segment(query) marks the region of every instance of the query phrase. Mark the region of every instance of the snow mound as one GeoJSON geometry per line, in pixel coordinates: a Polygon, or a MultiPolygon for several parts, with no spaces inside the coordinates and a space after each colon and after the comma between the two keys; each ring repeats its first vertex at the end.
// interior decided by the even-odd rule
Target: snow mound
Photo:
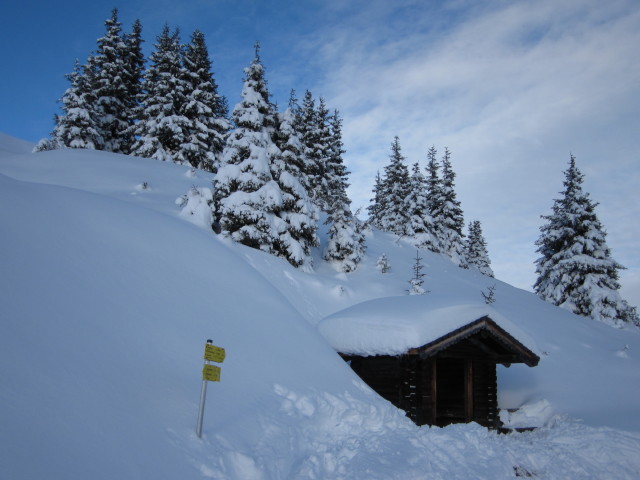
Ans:
{"type": "Polygon", "coordinates": [[[16,138],[0,132],[0,152],[12,154],[24,154],[31,153],[35,145],[30,142],[16,138]]]}
{"type": "Polygon", "coordinates": [[[329,316],[319,323],[318,330],[337,351],[357,355],[398,355],[427,344],[484,316],[488,316],[498,325],[534,352],[536,348],[532,339],[504,316],[488,305],[474,304],[463,304],[447,305],[445,300],[426,295],[391,297],[376,299],[353,306],[329,316]]]}
{"type": "MultiPolygon", "coordinates": [[[[424,252],[430,294],[421,297],[404,295],[416,248],[376,230],[368,234],[368,253],[354,273],[338,275],[321,260],[322,244],[315,252],[315,273],[299,271],[282,259],[217,238],[208,228],[193,228],[208,199],[198,194],[179,206],[174,201],[194,187],[204,193],[211,185],[212,174],[200,171],[185,177],[184,166],[104,152],[73,149],[20,155],[0,136],[0,218],[3,257],[0,280],[3,296],[0,342],[0,479],[100,480],[153,478],[237,480],[266,479],[512,479],[517,476],[547,479],[640,478],[640,418],[637,401],[640,394],[640,338],[636,330],[616,329],[568,313],[495,279],[458,268],[441,256],[424,252]],[[407,318],[444,315],[448,318],[489,315],[512,334],[519,328],[535,339],[542,353],[538,368],[498,368],[499,404],[504,409],[522,407],[510,423],[539,421],[542,427],[531,432],[500,435],[474,424],[437,428],[419,427],[362,383],[315,328],[322,319],[347,317],[351,307],[382,326],[401,302],[407,318]],[[210,383],[201,440],[195,434],[205,339],[227,349],[220,382],[210,383]],[[496,283],[496,303],[477,306],[482,290],[496,283]],[[385,251],[394,269],[382,275],[375,262],[385,251]]],[[[403,342],[423,341],[421,327],[412,326],[403,342]]],[[[525,344],[524,333],[513,334],[525,344]]]]}
{"type": "Polygon", "coordinates": [[[500,410],[500,418],[504,427],[513,429],[520,428],[535,428],[545,426],[554,418],[555,412],[550,403],[546,400],[542,400],[530,404],[524,405],[518,409],[513,411],[505,410],[500,410]]]}

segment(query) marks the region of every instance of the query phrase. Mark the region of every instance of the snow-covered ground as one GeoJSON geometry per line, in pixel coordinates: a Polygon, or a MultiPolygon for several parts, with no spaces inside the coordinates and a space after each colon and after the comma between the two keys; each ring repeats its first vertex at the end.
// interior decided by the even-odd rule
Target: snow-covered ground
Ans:
{"type": "Polygon", "coordinates": [[[324,318],[365,301],[405,295],[416,250],[407,243],[380,231],[369,234],[367,257],[354,274],[339,274],[322,262],[316,250],[314,273],[299,272],[284,261],[215,237],[197,218],[186,219],[175,200],[195,187],[210,187],[211,175],[172,164],[99,152],[69,150],[31,154],[29,144],[0,134],[1,315],[0,340],[0,479],[129,479],[506,479],[520,476],[545,479],[640,479],[640,333],[635,329],[620,330],[578,317],[541,301],[532,294],[471,271],[461,270],[441,256],[422,251],[427,295],[410,300],[425,305],[482,305],[482,292],[496,284],[494,311],[533,341],[541,360],[537,367],[499,367],[499,406],[522,409],[501,417],[515,426],[541,426],[533,432],[501,435],[472,424],[439,428],[417,427],[363,384],[335,353],[317,327],[324,318]],[[209,383],[202,440],[195,435],[204,345],[207,338],[227,350],[220,383],[209,383]],[[382,252],[391,260],[391,272],[382,275],[375,266],[382,252]]]}

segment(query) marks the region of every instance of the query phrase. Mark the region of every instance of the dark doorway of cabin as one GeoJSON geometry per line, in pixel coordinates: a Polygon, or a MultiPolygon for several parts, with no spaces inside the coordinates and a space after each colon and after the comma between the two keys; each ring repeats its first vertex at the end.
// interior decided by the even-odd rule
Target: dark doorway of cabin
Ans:
{"type": "Polygon", "coordinates": [[[451,358],[438,358],[436,362],[436,418],[435,424],[442,427],[454,423],[461,423],[468,422],[468,411],[471,407],[468,402],[472,400],[467,389],[468,389],[466,377],[467,363],[465,359],[451,358]]]}

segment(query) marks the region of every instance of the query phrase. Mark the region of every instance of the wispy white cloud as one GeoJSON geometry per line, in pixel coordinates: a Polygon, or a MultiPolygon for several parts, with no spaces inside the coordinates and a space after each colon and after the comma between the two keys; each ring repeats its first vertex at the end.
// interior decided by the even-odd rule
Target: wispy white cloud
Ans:
{"type": "MultiPolygon", "coordinates": [[[[622,272],[624,291],[635,304],[640,304],[640,255],[638,249],[640,206],[640,134],[640,3],[636,0],[459,0],[437,1],[411,0],[272,0],[196,0],[189,2],[134,0],[119,9],[126,31],[135,17],[142,20],[146,47],[150,50],[165,21],[180,28],[185,42],[196,27],[206,33],[218,84],[232,107],[239,98],[243,69],[251,59],[254,41],[261,40],[270,89],[280,104],[287,100],[289,88],[309,89],[343,114],[347,165],[352,172],[350,193],[355,207],[368,205],[376,171],[386,165],[393,136],[398,135],[409,162],[424,161],[429,146],[452,149],[458,192],[467,220],[481,219],[497,276],[525,288],[534,282],[535,239],[539,236],[540,215],[548,213],[562,186],[562,175],[572,151],[586,176],[585,188],[600,205],[597,212],[606,228],[614,258],[630,269],[622,272]]],[[[49,133],[56,100],[67,87],[63,75],[71,70],[76,56],[84,60],[103,31],[102,21],[110,15],[112,4],[99,0],[84,8],[62,11],[50,2],[31,12],[25,2],[7,4],[11,21],[0,35],[12,40],[29,30],[32,40],[8,53],[8,65],[20,65],[1,76],[3,103],[13,113],[9,122],[0,117],[2,131],[35,140],[49,133]],[[41,28],[33,30],[34,19],[41,28]]]]}
{"type": "Polygon", "coordinates": [[[376,172],[386,164],[391,140],[397,135],[410,162],[423,161],[429,145],[451,148],[459,193],[468,219],[479,218],[483,223],[496,271],[508,280],[526,287],[534,281],[533,262],[541,214],[547,213],[562,187],[562,175],[572,151],[587,176],[586,187],[600,207],[614,257],[634,270],[638,244],[628,241],[640,237],[638,182],[640,178],[638,155],[640,146],[640,66],[637,49],[640,44],[640,5],[634,0],[556,2],[547,1],[486,2],[480,7],[471,7],[460,1],[435,11],[429,2],[368,2],[359,14],[353,10],[332,28],[318,31],[316,50],[325,73],[316,88],[342,110],[348,163],[353,173],[351,193],[355,206],[367,205],[376,172]]]}

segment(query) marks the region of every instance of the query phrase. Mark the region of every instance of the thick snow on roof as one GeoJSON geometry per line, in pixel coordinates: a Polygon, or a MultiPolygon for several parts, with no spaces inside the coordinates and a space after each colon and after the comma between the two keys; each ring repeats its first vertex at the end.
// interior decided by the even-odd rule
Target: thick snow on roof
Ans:
{"type": "Polygon", "coordinates": [[[380,298],[358,304],[328,316],[319,323],[318,329],[334,349],[342,353],[355,354],[364,356],[379,355],[396,355],[404,353],[410,349],[420,347],[433,341],[484,316],[489,316],[494,322],[533,352],[537,350],[532,339],[505,317],[487,304],[456,304],[451,302],[451,298],[439,299],[429,295],[406,295],[380,298]]]}

